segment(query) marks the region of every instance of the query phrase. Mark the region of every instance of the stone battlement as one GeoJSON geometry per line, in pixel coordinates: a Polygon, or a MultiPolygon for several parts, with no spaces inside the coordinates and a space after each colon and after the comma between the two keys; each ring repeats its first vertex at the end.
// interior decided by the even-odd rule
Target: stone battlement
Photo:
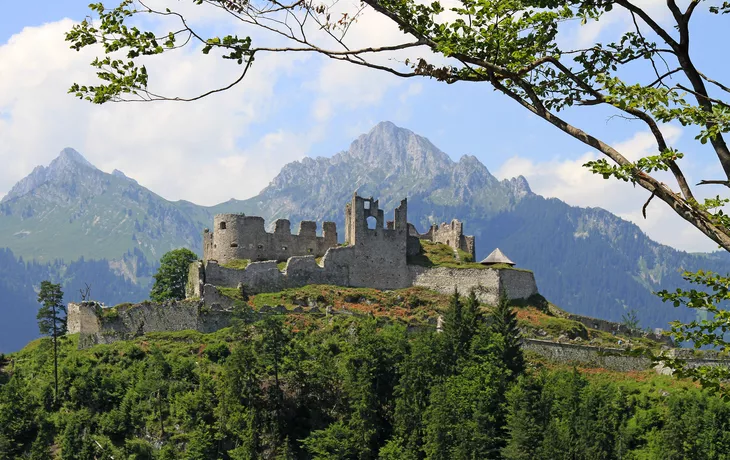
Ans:
{"type": "Polygon", "coordinates": [[[203,235],[203,260],[216,260],[221,264],[237,259],[248,259],[252,261],[262,261],[267,260],[284,261],[293,256],[311,255],[318,257],[322,257],[328,248],[337,246],[337,230],[334,222],[323,222],[323,236],[317,236],[317,223],[312,221],[300,221],[298,234],[292,234],[289,220],[281,219],[275,220],[273,233],[266,232],[264,219],[256,216],[246,216],[242,214],[219,214],[214,217],[214,227],[212,232],[205,228],[203,235]]]}

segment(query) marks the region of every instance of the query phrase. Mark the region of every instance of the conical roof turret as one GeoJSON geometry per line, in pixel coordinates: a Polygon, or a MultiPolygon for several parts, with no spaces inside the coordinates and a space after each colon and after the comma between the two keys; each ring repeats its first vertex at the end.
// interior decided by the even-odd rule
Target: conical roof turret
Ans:
{"type": "Polygon", "coordinates": [[[498,248],[497,248],[491,253],[483,260],[479,263],[486,265],[503,264],[511,265],[512,266],[516,264],[511,260],[498,248]]]}

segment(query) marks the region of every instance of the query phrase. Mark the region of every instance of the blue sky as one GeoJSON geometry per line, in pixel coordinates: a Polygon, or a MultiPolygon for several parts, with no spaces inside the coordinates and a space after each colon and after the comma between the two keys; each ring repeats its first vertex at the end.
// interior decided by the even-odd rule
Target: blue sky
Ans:
{"type": "MultiPolygon", "coordinates": [[[[8,2],[0,19],[0,61],[8,64],[0,69],[0,136],[7,141],[0,148],[0,160],[11,166],[0,174],[0,197],[38,164],[48,164],[63,147],[73,146],[102,170],[120,169],[154,191],[171,200],[185,199],[202,204],[213,204],[229,198],[248,198],[263,188],[283,164],[309,156],[329,156],[347,148],[351,141],[380,121],[389,120],[426,137],[456,160],[463,154],[474,154],[500,179],[523,173],[537,193],[556,197],[574,205],[603,207],[640,225],[652,238],[685,250],[710,250],[715,247],[660,203],[652,203],[647,221],[640,217],[641,206],[648,194],[627,184],[609,182],[587,173],[580,165],[595,156],[586,146],[568,137],[484,84],[465,83],[448,85],[425,79],[404,80],[377,72],[334,63],[318,57],[263,56],[256,61],[252,78],[234,91],[191,104],[167,103],[93,106],[63,93],[74,81],[94,83],[88,64],[95,54],[69,51],[62,34],[89,13],[88,0],[8,2]]],[[[150,67],[154,84],[173,93],[193,94],[211,84],[230,81],[236,66],[192,50],[158,69],[150,67]]],[[[653,153],[654,144],[641,125],[613,117],[601,109],[583,109],[564,114],[570,121],[635,155],[653,153]]],[[[717,165],[709,150],[692,141],[694,133],[677,126],[665,127],[672,144],[689,155],[685,165],[692,180],[712,177],[717,165]]],[[[692,38],[711,47],[696,56],[699,67],[713,77],[726,73],[726,50],[715,47],[710,25],[722,20],[701,15],[692,38]]],[[[585,28],[569,30],[566,39],[579,43],[595,34],[601,39],[622,31],[628,25],[617,15],[585,28]]],[[[365,17],[359,38],[399,35],[375,18],[365,17]]],[[[644,6],[663,18],[664,2],[644,0],[644,6]]],[[[202,30],[211,32],[218,27],[214,17],[201,19],[202,30]]],[[[192,2],[172,1],[175,6],[192,2]]]]}

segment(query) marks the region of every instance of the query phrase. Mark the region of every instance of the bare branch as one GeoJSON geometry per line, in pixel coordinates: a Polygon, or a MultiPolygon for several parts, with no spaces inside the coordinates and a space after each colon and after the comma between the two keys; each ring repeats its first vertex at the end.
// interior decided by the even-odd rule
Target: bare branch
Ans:
{"type": "Polygon", "coordinates": [[[697,72],[703,79],[712,84],[713,84],[724,91],[730,93],[730,87],[728,87],[708,77],[704,74],[698,71],[697,72]]]}
{"type": "Polygon", "coordinates": [[[726,180],[701,180],[697,185],[723,185],[727,187],[730,187],[730,181],[726,180]]]}
{"type": "Polygon", "coordinates": [[[651,87],[658,84],[658,83],[662,83],[666,87],[667,85],[663,83],[663,79],[669,76],[682,70],[681,68],[677,68],[675,69],[667,72],[661,75],[653,82],[646,86],[651,87]]]}
{"type": "Polygon", "coordinates": [[[642,214],[645,220],[647,218],[646,214],[646,210],[652,199],[656,196],[655,193],[652,192],[650,196],[643,206],[642,209],[642,214]]]}
{"type": "Polygon", "coordinates": [[[659,37],[661,37],[674,51],[679,44],[655,21],[642,9],[626,0],[616,0],[615,3],[638,15],[659,37]]]}

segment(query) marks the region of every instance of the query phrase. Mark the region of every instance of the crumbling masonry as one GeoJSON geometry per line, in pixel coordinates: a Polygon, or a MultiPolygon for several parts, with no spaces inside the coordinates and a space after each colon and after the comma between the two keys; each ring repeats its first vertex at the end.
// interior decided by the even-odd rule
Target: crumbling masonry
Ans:
{"type": "Polygon", "coordinates": [[[270,292],[312,284],[327,284],[354,287],[368,287],[382,290],[421,286],[449,294],[456,288],[463,292],[474,289],[482,302],[495,303],[503,291],[512,299],[529,297],[538,292],[533,275],[530,271],[469,268],[427,267],[408,264],[408,258],[417,254],[421,249],[420,239],[446,244],[460,257],[460,251],[475,257],[475,237],[463,235],[463,223],[457,221],[432,226],[422,235],[407,220],[407,199],[394,209],[393,220],[385,222],[385,214],[375,199],[354,195],[345,207],[345,246],[338,245],[336,225],[331,222],[324,222],[322,236],[316,236],[316,222],[302,222],[297,236],[291,234],[289,220],[276,220],[274,233],[266,233],[263,218],[231,214],[216,215],[212,232],[207,229],[203,233],[204,258],[191,266],[187,292],[189,298],[205,298],[205,286],[236,287],[242,284],[250,294],[270,292]],[[244,269],[225,268],[225,264],[235,259],[248,259],[252,262],[244,269]],[[287,261],[285,270],[279,270],[277,263],[287,261]]]}

